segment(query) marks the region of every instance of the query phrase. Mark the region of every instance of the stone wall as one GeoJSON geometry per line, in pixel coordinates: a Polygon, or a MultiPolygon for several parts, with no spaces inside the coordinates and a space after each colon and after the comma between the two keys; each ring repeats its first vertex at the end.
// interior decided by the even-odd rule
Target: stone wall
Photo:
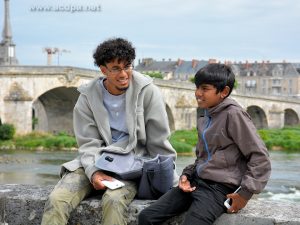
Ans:
{"type": "MultiPolygon", "coordinates": [[[[53,186],[16,185],[12,184],[2,184],[0,187],[0,225],[40,225],[44,204],[53,186]]],[[[272,201],[250,200],[247,206],[237,214],[223,214],[213,225],[300,225],[300,204],[281,203],[272,201]]],[[[82,202],[71,215],[68,225],[89,225],[100,224],[101,218],[101,208],[100,203],[101,196],[95,196],[82,202]]],[[[134,200],[129,207],[127,217],[128,225],[137,225],[137,215],[142,209],[151,203],[152,201],[134,200]]],[[[182,220],[182,215],[168,220],[164,225],[176,225],[180,224],[182,220]]]]}

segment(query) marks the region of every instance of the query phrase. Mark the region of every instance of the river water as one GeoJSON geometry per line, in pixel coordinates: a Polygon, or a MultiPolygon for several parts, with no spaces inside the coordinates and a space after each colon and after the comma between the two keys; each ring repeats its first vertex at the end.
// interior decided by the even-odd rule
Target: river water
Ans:
{"type": "MultiPolygon", "coordinates": [[[[32,184],[45,185],[56,184],[59,178],[58,175],[61,164],[76,157],[77,152],[61,151],[52,152],[38,151],[33,152],[25,151],[8,151],[0,150],[0,184],[32,184]]],[[[261,194],[256,197],[259,199],[267,199],[277,201],[287,201],[300,203],[300,153],[270,152],[270,155],[272,163],[272,172],[271,177],[265,189],[261,194]]],[[[194,157],[188,156],[179,156],[177,162],[177,170],[180,175],[183,168],[187,165],[194,162],[194,157]]]]}

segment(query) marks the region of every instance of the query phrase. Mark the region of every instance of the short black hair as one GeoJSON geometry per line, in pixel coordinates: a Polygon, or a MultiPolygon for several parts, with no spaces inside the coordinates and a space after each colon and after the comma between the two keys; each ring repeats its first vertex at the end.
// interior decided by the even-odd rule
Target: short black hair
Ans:
{"type": "Polygon", "coordinates": [[[94,64],[99,67],[100,67],[100,65],[104,66],[107,63],[111,62],[116,59],[120,62],[132,63],[134,61],[135,57],[135,49],[130,42],[122,38],[113,38],[105,41],[98,45],[93,55],[94,60],[94,64]]]}
{"type": "Polygon", "coordinates": [[[230,66],[223,64],[219,64],[215,63],[213,64],[209,64],[200,69],[195,75],[195,84],[197,88],[201,85],[204,84],[208,84],[212,85],[217,89],[217,93],[221,92],[227,85],[230,89],[228,96],[229,96],[234,86],[235,80],[235,76],[230,67],[230,66]]]}

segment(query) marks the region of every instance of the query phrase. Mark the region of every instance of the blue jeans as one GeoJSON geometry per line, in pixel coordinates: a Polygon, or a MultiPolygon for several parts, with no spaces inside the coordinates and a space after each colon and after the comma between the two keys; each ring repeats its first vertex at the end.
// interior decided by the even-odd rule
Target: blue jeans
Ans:
{"type": "Polygon", "coordinates": [[[227,211],[223,204],[226,199],[226,195],[233,192],[236,188],[230,188],[222,184],[196,178],[191,182],[192,186],[196,186],[196,190],[189,193],[184,192],[178,187],[173,188],[153,204],[141,211],[139,215],[139,225],[156,225],[161,224],[168,219],[174,216],[179,215],[184,212],[187,211],[182,225],[189,225],[193,224],[202,225],[210,225],[222,214],[227,211]]]}

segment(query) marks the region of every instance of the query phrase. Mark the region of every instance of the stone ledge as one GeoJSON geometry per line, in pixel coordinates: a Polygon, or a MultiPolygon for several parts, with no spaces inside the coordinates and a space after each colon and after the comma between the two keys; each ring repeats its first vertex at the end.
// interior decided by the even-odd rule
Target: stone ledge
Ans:
{"type": "MultiPolygon", "coordinates": [[[[44,206],[46,200],[53,187],[53,186],[18,185],[13,184],[2,184],[0,187],[0,225],[36,225],[40,224],[44,206]]],[[[223,214],[213,225],[296,225],[300,225],[300,204],[292,204],[280,202],[251,200],[245,209],[236,214],[231,215],[227,214],[223,214]]],[[[97,197],[93,197],[83,201],[71,215],[68,225],[87,225],[100,224],[101,218],[101,209],[100,202],[101,196],[97,197]]],[[[139,212],[144,208],[151,203],[151,201],[134,200],[131,204],[128,211],[128,225],[136,225],[137,223],[136,219],[139,212]]],[[[182,220],[182,215],[168,220],[164,225],[176,225],[180,224],[182,220]]]]}

